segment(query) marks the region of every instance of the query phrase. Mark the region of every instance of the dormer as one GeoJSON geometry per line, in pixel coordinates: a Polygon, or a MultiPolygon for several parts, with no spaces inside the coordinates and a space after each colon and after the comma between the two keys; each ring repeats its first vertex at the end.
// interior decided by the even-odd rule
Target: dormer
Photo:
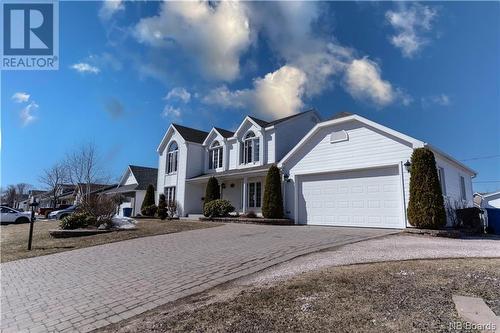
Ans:
{"type": "Polygon", "coordinates": [[[213,127],[207,136],[203,143],[205,158],[205,164],[204,168],[206,173],[218,172],[228,170],[229,152],[229,148],[227,140],[228,138],[233,137],[234,133],[230,131],[221,128],[213,127]]]}
{"type": "Polygon", "coordinates": [[[265,145],[266,141],[266,134],[265,127],[267,122],[258,119],[253,117],[247,116],[240,125],[231,139],[236,142],[237,168],[243,168],[263,165],[267,163],[266,149],[265,145]]]}

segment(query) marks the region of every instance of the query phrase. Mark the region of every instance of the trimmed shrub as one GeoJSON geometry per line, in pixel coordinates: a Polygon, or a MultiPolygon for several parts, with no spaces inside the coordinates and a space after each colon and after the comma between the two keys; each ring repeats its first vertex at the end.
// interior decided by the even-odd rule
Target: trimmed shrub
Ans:
{"type": "MultiPolygon", "coordinates": [[[[146,207],[147,208],[152,206],[155,205],[155,201],[154,194],[155,190],[153,185],[151,184],[149,184],[147,188],[145,196],[143,202],[141,206],[141,213],[144,215],[143,211],[147,211],[146,207]]],[[[152,215],[145,215],[148,216],[154,216],[154,214],[152,215]]],[[[155,212],[156,214],[156,209],[155,212]]]]}
{"type": "Polygon", "coordinates": [[[480,213],[481,215],[482,210],[476,207],[469,207],[456,210],[456,215],[460,223],[461,227],[472,230],[472,231],[481,232],[483,227],[481,218],[480,213]]]}
{"type": "Polygon", "coordinates": [[[157,209],[157,207],[154,203],[153,205],[148,206],[141,209],[141,214],[144,216],[148,217],[152,217],[156,215],[158,207],[157,209]]]}
{"type": "Polygon", "coordinates": [[[216,178],[214,177],[210,177],[207,183],[204,200],[204,206],[208,203],[214,200],[220,199],[220,189],[219,184],[216,178]]]}
{"type": "Polygon", "coordinates": [[[97,219],[89,214],[81,212],[77,212],[63,218],[60,222],[60,228],[64,230],[71,230],[80,228],[84,228],[90,225],[97,225],[97,219]]]}
{"type": "Polygon", "coordinates": [[[440,229],[446,225],[446,214],[444,205],[444,201],[438,177],[435,159],[433,152],[426,148],[418,148],[413,151],[411,162],[410,197],[408,207],[408,218],[410,223],[417,228],[440,229]]]}
{"type": "Polygon", "coordinates": [[[157,211],[158,217],[162,220],[164,220],[167,216],[167,206],[166,199],[164,194],[160,194],[159,198],[159,202],[157,211]]]}
{"type": "Polygon", "coordinates": [[[269,169],[266,177],[265,184],[262,209],[262,213],[265,218],[283,218],[283,200],[281,188],[281,181],[280,170],[276,165],[272,165],[269,169]]]}
{"type": "Polygon", "coordinates": [[[224,217],[229,215],[229,213],[234,211],[234,207],[232,206],[228,200],[218,199],[209,202],[204,205],[204,216],[209,217],[224,217]]]}

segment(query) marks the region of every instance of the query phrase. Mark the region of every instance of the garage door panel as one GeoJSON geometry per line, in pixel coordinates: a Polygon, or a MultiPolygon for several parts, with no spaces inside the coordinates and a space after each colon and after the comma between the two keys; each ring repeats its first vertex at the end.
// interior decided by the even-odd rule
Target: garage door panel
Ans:
{"type": "Polygon", "coordinates": [[[299,222],[310,224],[346,226],[401,228],[405,226],[402,215],[400,179],[397,167],[367,170],[354,172],[335,173],[319,175],[301,176],[299,184],[299,222]]]}

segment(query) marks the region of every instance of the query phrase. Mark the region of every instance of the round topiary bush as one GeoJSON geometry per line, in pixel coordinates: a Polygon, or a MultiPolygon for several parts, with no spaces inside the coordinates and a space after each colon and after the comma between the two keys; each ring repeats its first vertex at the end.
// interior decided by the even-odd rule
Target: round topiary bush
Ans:
{"type": "Polygon", "coordinates": [[[280,170],[276,165],[272,165],[269,169],[266,177],[265,184],[262,209],[262,215],[266,218],[283,218],[283,200],[281,188],[281,181],[280,170]]]}
{"type": "Polygon", "coordinates": [[[229,213],[234,211],[234,207],[232,206],[228,200],[221,199],[217,199],[212,201],[211,201],[204,205],[204,216],[209,217],[224,217],[229,215],[229,213]]]}
{"type": "Polygon", "coordinates": [[[411,225],[419,228],[436,229],[443,228],[446,224],[446,214],[444,205],[444,201],[438,177],[436,163],[434,155],[432,151],[426,148],[418,148],[413,151],[411,162],[410,185],[410,195],[408,207],[408,218],[411,225]]]}

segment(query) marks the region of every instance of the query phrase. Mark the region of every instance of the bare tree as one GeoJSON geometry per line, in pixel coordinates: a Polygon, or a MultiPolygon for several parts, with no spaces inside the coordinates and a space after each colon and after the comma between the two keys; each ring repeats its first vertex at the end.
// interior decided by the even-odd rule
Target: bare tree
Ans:
{"type": "Polygon", "coordinates": [[[17,196],[17,200],[18,202],[22,200],[23,196],[28,194],[29,190],[32,189],[32,185],[25,183],[19,183],[14,186],[16,186],[17,196]]]}
{"type": "Polygon", "coordinates": [[[68,180],[74,185],[75,185],[78,191],[80,201],[84,201],[89,199],[90,193],[92,190],[92,184],[103,183],[108,179],[104,175],[102,165],[99,159],[96,146],[90,143],[81,146],[67,155],[65,163],[65,168],[68,176],[68,180]]]}
{"type": "Polygon", "coordinates": [[[15,186],[13,185],[8,185],[7,188],[3,189],[2,192],[2,202],[11,207],[14,207],[14,204],[17,198],[17,190],[15,186]]]}
{"type": "Polygon", "coordinates": [[[50,194],[53,208],[56,208],[59,197],[62,192],[62,187],[67,178],[66,170],[63,164],[58,163],[50,168],[44,170],[42,175],[39,177],[39,181],[45,186],[50,194]]]}

